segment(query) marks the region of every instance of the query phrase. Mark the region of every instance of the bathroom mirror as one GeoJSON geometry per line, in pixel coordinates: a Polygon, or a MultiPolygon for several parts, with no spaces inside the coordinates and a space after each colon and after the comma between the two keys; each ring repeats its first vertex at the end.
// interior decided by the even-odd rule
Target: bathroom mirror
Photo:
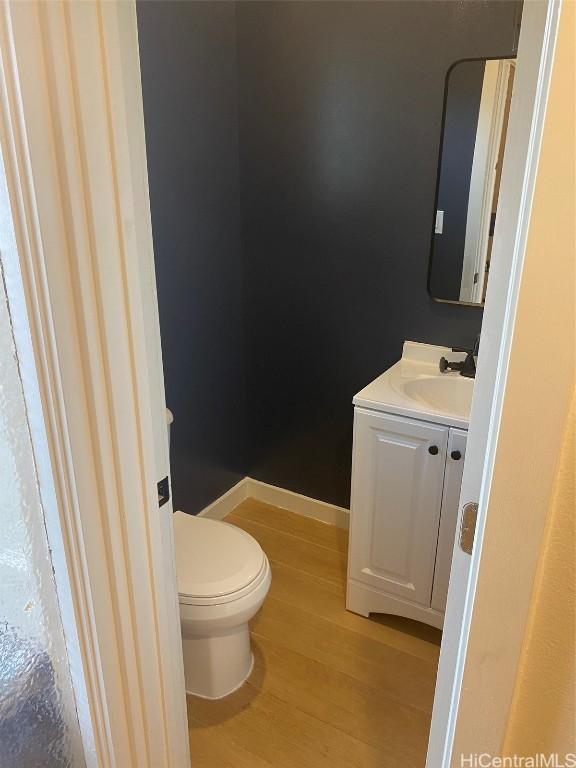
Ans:
{"type": "Polygon", "coordinates": [[[428,290],[433,298],[440,301],[478,305],[483,304],[489,275],[493,233],[497,212],[501,173],[515,69],[514,57],[502,58],[461,60],[452,65],[447,74],[435,204],[433,214],[428,290]]]}

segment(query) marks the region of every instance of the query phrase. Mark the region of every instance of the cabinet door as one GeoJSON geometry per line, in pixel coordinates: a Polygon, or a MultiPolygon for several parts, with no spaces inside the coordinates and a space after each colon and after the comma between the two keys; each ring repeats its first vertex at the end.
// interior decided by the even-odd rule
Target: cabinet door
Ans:
{"type": "Polygon", "coordinates": [[[459,502],[466,446],[467,432],[452,428],[449,435],[440,523],[432,599],[432,607],[440,611],[445,611],[450,573],[456,532],[459,502]]]}
{"type": "Polygon", "coordinates": [[[355,408],[349,576],[381,591],[429,606],[431,597],[448,434],[448,428],[362,409],[355,408]]]}

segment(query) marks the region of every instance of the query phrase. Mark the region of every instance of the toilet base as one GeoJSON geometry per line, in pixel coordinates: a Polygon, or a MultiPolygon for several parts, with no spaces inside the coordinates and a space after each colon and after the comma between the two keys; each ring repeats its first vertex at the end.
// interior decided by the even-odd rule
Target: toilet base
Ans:
{"type": "Polygon", "coordinates": [[[245,623],[221,635],[208,637],[188,636],[183,634],[182,643],[186,693],[206,699],[220,699],[232,693],[242,685],[252,672],[254,660],[250,644],[249,625],[245,623]]]}

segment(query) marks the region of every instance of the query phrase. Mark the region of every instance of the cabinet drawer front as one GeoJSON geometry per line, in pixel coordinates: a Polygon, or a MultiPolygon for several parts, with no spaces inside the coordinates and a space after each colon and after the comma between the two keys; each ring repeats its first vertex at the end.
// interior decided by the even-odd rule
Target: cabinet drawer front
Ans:
{"type": "Polygon", "coordinates": [[[430,606],[448,435],[448,428],[356,408],[355,415],[349,576],[378,589],[426,605],[430,606]]]}
{"type": "Polygon", "coordinates": [[[432,598],[432,607],[440,611],[445,611],[456,530],[463,470],[466,448],[467,432],[451,427],[449,436],[443,494],[434,579],[432,598]],[[456,457],[459,453],[460,458],[453,458],[453,453],[456,457]]]}

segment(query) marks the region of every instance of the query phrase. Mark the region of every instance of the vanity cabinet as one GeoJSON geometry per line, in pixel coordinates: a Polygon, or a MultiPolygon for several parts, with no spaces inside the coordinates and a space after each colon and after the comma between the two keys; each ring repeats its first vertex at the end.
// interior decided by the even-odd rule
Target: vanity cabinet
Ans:
{"type": "Polygon", "coordinates": [[[347,603],[348,610],[367,616],[371,611],[405,616],[442,628],[450,572],[466,443],[466,430],[406,417],[355,407],[354,437],[347,603]]]}

